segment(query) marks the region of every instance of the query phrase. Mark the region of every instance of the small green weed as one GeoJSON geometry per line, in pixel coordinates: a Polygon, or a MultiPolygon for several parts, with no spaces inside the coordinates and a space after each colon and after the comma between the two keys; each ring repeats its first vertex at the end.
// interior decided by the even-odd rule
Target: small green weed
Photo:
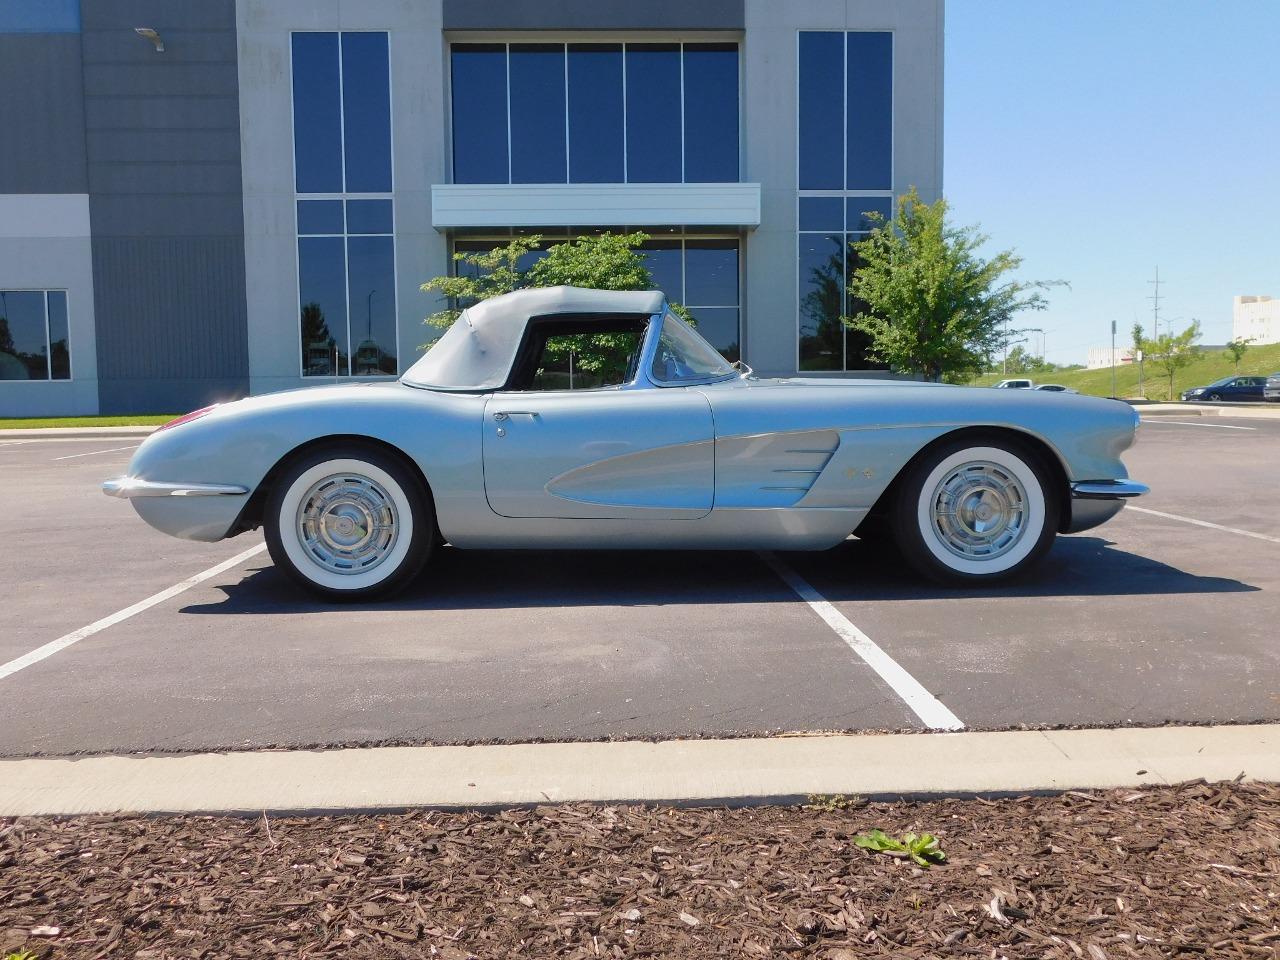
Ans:
{"type": "Polygon", "coordinates": [[[919,834],[907,833],[900,840],[889,836],[879,829],[873,829],[868,833],[857,836],[854,841],[857,846],[877,852],[882,852],[902,858],[908,858],[923,868],[928,868],[931,864],[945,862],[946,856],[940,847],[938,838],[928,833],[919,834]]]}

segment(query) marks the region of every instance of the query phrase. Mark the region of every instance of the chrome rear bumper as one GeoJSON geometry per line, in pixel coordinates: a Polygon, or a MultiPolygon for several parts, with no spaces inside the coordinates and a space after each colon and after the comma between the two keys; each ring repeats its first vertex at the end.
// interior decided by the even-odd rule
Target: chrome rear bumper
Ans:
{"type": "Polygon", "coordinates": [[[190,497],[247,495],[249,489],[240,485],[188,483],[172,483],[149,481],[131,477],[120,477],[106,480],[102,485],[103,493],[109,496],[125,499],[145,497],[190,497]]]}
{"type": "Polygon", "coordinates": [[[1128,499],[1148,494],[1150,488],[1144,484],[1128,480],[1116,480],[1112,481],[1090,481],[1073,483],[1071,487],[1073,499],[1101,500],[1128,499]]]}

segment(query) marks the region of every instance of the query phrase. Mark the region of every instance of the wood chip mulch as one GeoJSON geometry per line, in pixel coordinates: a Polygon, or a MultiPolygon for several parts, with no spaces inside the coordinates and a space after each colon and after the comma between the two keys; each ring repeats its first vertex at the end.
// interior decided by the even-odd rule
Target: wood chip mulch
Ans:
{"type": "Polygon", "coordinates": [[[494,812],[240,819],[220,817],[97,817],[0,819],[0,954],[25,947],[43,958],[428,957],[462,960],[472,957],[807,957],[842,960],[868,956],[1021,958],[1280,957],[1280,785],[1193,783],[1177,787],[1008,799],[713,809],[570,805],[494,812]],[[877,826],[891,834],[928,831],[939,836],[949,861],[928,870],[854,846],[854,836],[877,826]]]}

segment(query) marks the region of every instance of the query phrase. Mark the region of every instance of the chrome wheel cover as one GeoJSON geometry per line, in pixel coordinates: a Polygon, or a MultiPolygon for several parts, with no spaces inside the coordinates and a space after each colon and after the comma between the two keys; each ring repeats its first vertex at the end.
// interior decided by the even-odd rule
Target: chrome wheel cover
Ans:
{"type": "Polygon", "coordinates": [[[310,487],[300,501],[297,516],[297,532],[299,541],[312,561],[327,571],[339,574],[358,574],[374,568],[387,557],[395,545],[399,528],[397,508],[392,498],[383,487],[366,477],[349,474],[339,474],[323,478],[310,487]]]}
{"type": "Polygon", "coordinates": [[[1008,552],[1019,542],[1026,530],[1029,516],[1028,497],[1022,483],[1009,469],[988,461],[976,461],[963,464],[950,471],[936,486],[931,495],[931,514],[934,534],[949,552],[966,559],[994,559],[1008,552]]]}

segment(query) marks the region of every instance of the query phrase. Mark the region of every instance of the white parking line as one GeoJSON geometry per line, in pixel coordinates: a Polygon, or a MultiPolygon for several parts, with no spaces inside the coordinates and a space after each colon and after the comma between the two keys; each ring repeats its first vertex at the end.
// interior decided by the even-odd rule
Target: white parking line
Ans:
{"type": "Polygon", "coordinates": [[[136,449],[141,443],[127,446],[87,452],[57,457],[53,458],[54,461],[59,461],[93,455],[136,449]]]}
{"type": "Polygon", "coordinates": [[[929,729],[951,731],[964,730],[963,722],[855,625],[842,614],[802,577],[770,552],[760,552],[760,556],[774,571],[850,648],[862,660],[898,695],[929,729]]]}
{"type": "Polygon", "coordinates": [[[266,549],[266,543],[261,543],[143,600],[39,647],[22,656],[0,666],[0,679],[7,677],[105,629],[132,617],[240,564],[266,549]]]}
{"type": "Polygon", "coordinates": [[[1253,427],[1236,426],[1223,424],[1216,424],[1158,419],[1153,418],[1151,419],[1144,419],[1140,422],[1144,425],[1151,424],[1164,424],[1237,430],[1255,431],[1259,428],[1253,427]]]}
{"type": "Polygon", "coordinates": [[[1205,521],[1141,507],[1129,505],[1128,510],[1178,521],[1207,528],[1265,541],[1280,544],[1280,538],[1268,535],[1205,521]]]}
{"type": "Polygon", "coordinates": [[[14,446],[34,442],[31,440],[5,440],[0,442],[0,447],[14,446]]]}

